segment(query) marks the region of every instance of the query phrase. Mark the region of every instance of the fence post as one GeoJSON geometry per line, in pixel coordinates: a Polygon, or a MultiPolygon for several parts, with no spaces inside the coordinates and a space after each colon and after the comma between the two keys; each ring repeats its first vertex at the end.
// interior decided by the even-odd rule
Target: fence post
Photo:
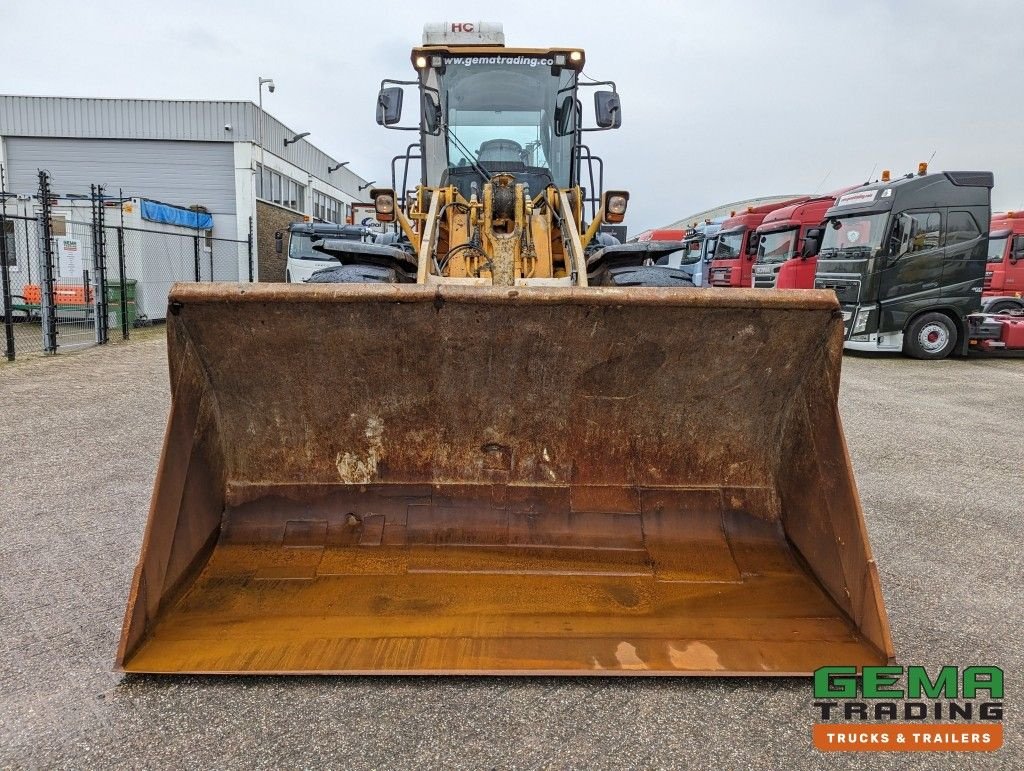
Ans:
{"type": "Polygon", "coordinates": [[[200,253],[199,242],[199,236],[195,235],[193,238],[194,252],[194,279],[197,283],[201,281],[200,253]]]}
{"type": "Polygon", "coordinates": [[[253,283],[254,281],[253,229],[253,218],[251,215],[248,219],[249,223],[247,241],[248,263],[248,277],[249,283],[253,283]]]}
{"type": "Polygon", "coordinates": [[[91,189],[93,208],[93,265],[95,276],[96,292],[94,298],[95,331],[97,344],[104,344],[108,341],[109,325],[107,296],[106,255],[105,230],[103,196],[104,192],[103,186],[92,185],[91,189]]]}
{"type": "Polygon", "coordinates": [[[123,226],[116,229],[117,237],[117,250],[119,281],[120,303],[120,314],[122,336],[124,340],[129,340],[129,325],[127,315],[127,287],[125,273],[124,238],[123,233],[123,226]]]}
{"type": "Polygon", "coordinates": [[[44,353],[57,353],[57,326],[54,291],[54,260],[52,238],[52,220],[51,195],[48,172],[40,170],[38,174],[39,184],[39,196],[41,207],[38,217],[38,229],[40,245],[41,269],[41,298],[43,349],[44,353]]]}
{"type": "Polygon", "coordinates": [[[4,168],[0,164],[0,276],[2,276],[2,299],[4,307],[5,349],[6,358],[12,362],[15,358],[15,342],[13,325],[9,257],[7,247],[6,193],[5,184],[4,168]]]}

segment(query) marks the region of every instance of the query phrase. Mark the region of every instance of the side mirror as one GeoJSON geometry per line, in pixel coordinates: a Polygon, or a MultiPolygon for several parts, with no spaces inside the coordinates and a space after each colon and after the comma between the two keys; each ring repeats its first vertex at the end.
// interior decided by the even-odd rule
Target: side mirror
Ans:
{"type": "Polygon", "coordinates": [[[274,234],[275,246],[275,250],[278,255],[283,254],[283,231],[276,231],[274,234]]]}
{"type": "Polygon", "coordinates": [[[427,134],[434,135],[440,133],[442,112],[437,94],[430,91],[424,91],[422,99],[422,109],[424,128],[427,134]]]}
{"type": "Polygon", "coordinates": [[[750,232],[747,241],[745,253],[749,259],[752,259],[755,254],[757,253],[761,238],[756,232],[750,232]]]}
{"type": "Polygon", "coordinates": [[[616,129],[621,127],[621,104],[618,94],[613,91],[596,91],[594,95],[595,107],[595,118],[597,126],[602,129],[616,129]]]}
{"type": "Polygon", "coordinates": [[[800,256],[804,259],[816,256],[820,250],[823,233],[823,228],[811,228],[806,232],[800,256]]]}
{"type": "Polygon", "coordinates": [[[1015,263],[1024,258],[1024,236],[1015,236],[1014,238],[1010,255],[1011,262],[1015,263]]]}
{"type": "Polygon", "coordinates": [[[717,245],[717,238],[709,242],[707,246],[707,260],[709,261],[713,259],[714,257],[717,245]]]}
{"type": "Polygon", "coordinates": [[[566,95],[561,102],[556,108],[554,117],[555,133],[558,136],[565,136],[571,134],[575,128],[576,102],[572,95],[566,95]]]}
{"type": "Polygon", "coordinates": [[[376,121],[379,125],[388,126],[397,124],[401,118],[403,97],[404,93],[400,86],[383,88],[379,91],[376,113],[376,121]]]}

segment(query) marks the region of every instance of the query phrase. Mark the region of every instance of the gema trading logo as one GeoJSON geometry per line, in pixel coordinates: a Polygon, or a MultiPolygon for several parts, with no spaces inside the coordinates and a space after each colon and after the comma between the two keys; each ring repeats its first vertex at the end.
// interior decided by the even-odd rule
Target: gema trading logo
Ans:
{"type": "Polygon", "coordinates": [[[824,751],[992,751],[1003,745],[1004,689],[1003,670],[993,666],[942,667],[933,679],[922,666],[893,666],[863,667],[861,675],[854,666],[832,666],[818,669],[814,674],[814,708],[817,721],[812,730],[814,746],[824,751]]]}

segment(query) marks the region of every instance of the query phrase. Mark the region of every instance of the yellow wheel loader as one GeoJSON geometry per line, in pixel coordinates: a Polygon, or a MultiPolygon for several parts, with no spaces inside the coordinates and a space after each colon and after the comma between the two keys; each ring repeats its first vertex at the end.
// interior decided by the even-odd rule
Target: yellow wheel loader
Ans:
{"type": "Polygon", "coordinates": [[[894,653],[837,408],[844,322],[832,292],[693,288],[662,259],[680,245],[622,244],[607,230],[622,221],[629,201],[625,191],[604,190],[602,165],[582,141],[587,130],[618,128],[622,111],[614,85],[581,78],[585,54],[577,48],[507,49],[493,24],[428,25],[423,45],[412,51],[415,81],[382,83],[377,122],[415,131],[418,141],[393,164],[393,187],[372,191],[378,218],[393,229],[371,243],[324,239],[315,246],[339,263],[302,285],[177,284],[170,294],[167,321],[172,406],[142,550],[132,586],[117,662],[124,671],[162,673],[806,675],[822,665],[879,665],[894,653]],[[400,125],[407,92],[417,99],[418,126],[400,125]],[[593,116],[585,118],[581,92],[594,85],[593,116]],[[408,190],[409,167],[419,166],[419,184],[408,190]]]}

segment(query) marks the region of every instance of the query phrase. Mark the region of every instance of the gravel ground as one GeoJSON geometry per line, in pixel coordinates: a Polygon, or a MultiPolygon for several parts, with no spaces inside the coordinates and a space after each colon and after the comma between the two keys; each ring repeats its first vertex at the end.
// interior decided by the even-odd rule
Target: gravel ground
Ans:
{"type": "Polygon", "coordinates": [[[0,368],[0,767],[448,767],[597,768],[628,767],[817,768],[840,764],[861,767],[1021,767],[1024,757],[1017,693],[1022,662],[1022,510],[1021,427],[1024,414],[1024,362],[1017,360],[958,360],[939,363],[847,356],[844,363],[843,414],[900,661],[929,666],[998,663],[1008,674],[1007,746],[996,755],[821,755],[810,748],[811,698],[809,681],[799,679],[199,678],[124,677],[111,671],[132,569],[137,558],[169,399],[163,341],[157,330],[133,342],[0,368]]]}

